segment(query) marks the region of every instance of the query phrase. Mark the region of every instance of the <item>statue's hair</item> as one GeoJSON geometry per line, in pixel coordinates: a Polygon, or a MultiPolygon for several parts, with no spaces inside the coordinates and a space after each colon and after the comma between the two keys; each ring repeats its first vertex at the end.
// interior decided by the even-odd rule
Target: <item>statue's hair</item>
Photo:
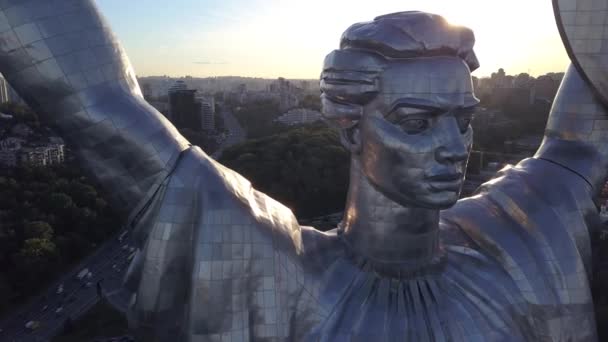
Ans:
{"type": "Polygon", "coordinates": [[[332,51],[325,59],[320,83],[323,114],[326,120],[342,128],[352,127],[361,118],[363,106],[374,98],[380,90],[379,78],[387,65],[393,60],[441,56],[449,56],[460,57],[472,71],[480,66],[473,50],[475,38],[473,32],[468,28],[450,25],[444,18],[438,15],[415,11],[389,14],[377,17],[373,21],[354,24],[343,33],[340,43],[340,49],[332,51]]]}

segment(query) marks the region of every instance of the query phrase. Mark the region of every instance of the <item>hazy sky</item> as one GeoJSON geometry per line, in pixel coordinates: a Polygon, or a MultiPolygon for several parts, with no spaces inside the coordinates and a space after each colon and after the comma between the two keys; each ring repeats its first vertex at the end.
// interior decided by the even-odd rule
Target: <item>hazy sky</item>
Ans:
{"type": "Polygon", "coordinates": [[[197,76],[201,77],[233,75],[272,78],[281,76],[289,78],[317,78],[325,55],[338,47],[340,35],[347,27],[356,22],[372,20],[377,15],[406,10],[420,10],[441,14],[451,22],[471,27],[476,35],[476,52],[482,66],[473,75],[486,76],[502,67],[509,74],[526,72],[537,75],[552,71],[559,72],[564,70],[569,62],[557,31],[550,0],[367,0],[131,0],[96,0],[99,6],[123,44],[138,75],[197,76]]]}

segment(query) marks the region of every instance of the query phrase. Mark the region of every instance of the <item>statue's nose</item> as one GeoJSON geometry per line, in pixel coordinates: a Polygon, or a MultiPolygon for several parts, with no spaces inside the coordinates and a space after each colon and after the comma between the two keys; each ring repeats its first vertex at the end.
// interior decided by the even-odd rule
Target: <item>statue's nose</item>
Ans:
{"type": "Polygon", "coordinates": [[[441,136],[438,138],[439,144],[436,150],[436,159],[441,163],[454,163],[466,160],[468,156],[468,148],[466,140],[459,128],[456,118],[451,116],[440,119],[441,136]]]}

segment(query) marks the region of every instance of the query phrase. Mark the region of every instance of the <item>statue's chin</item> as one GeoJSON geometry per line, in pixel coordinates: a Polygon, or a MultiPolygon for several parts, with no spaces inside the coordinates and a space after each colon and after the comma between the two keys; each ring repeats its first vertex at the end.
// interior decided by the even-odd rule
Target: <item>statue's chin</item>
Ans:
{"type": "Polygon", "coordinates": [[[394,202],[404,207],[440,210],[448,209],[456,204],[459,198],[460,191],[443,191],[428,193],[423,195],[421,194],[405,194],[392,191],[382,191],[382,194],[394,202]]]}
{"type": "Polygon", "coordinates": [[[418,198],[408,201],[408,203],[403,206],[413,207],[417,207],[427,209],[443,210],[448,209],[456,204],[459,197],[460,191],[454,192],[443,191],[441,192],[433,193],[423,197],[421,196],[418,198]]]}

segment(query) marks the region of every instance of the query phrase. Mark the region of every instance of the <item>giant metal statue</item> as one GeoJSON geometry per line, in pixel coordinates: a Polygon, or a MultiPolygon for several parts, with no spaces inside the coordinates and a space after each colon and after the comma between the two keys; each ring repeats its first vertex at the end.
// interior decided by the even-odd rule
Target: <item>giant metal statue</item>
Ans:
{"type": "Polygon", "coordinates": [[[142,341],[592,341],[597,337],[590,288],[590,233],[599,219],[592,199],[605,179],[608,159],[608,117],[602,104],[608,92],[607,18],[608,1],[555,0],[558,22],[574,65],[569,67],[551,112],[543,144],[535,156],[505,169],[470,198],[458,201],[472,140],[471,113],[476,104],[470,74],[478,65],[473,49],[474,35],[469,29],[449,25],[440,16],[418,12],[394,13],[351,26],[342,36],[339,48],[326,57],[321,78],[323,114],[339,130],[343,144],[351,153],[350,184],[344,217],[339,227],[327,233],[299,225],[289,209],[254,189],[243,177],[212,160],[196,146],[191,146],[165,118],[144,101],[125,53],[91,1],[79,0],[0,0],[0,69],[21,96],[70,142],[88,168],[114,196],[114,204],[129,209],[139,247],[125,283],[133,292],[129,318],[135,335],[142,341]]]}

